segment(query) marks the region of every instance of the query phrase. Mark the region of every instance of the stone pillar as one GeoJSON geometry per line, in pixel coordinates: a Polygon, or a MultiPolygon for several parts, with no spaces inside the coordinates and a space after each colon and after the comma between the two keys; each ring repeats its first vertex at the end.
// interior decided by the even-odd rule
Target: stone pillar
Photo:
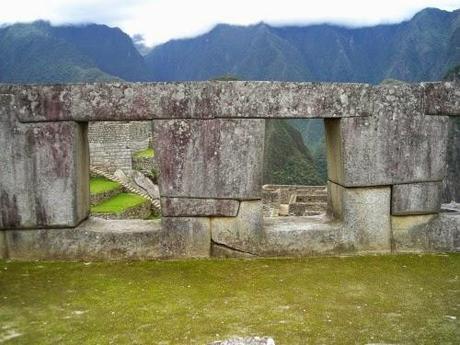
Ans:
{"type": "Polygon", "coordinates": [[[17,121],[15,101],[13,95],[0,95],[0,102],[0,168],[0,229],[9,229],[74,227],[89,215],[89,198],[88,167],[87,127],[86,123],[68,122],[49,122],[24,124],[17,121]]]}
{"type": "MultiPolygon", "coordinates": [[[[165,231],[179,234],[185,232],[182,228],[187,227],[187,233],[195,232],[188,237],[196,241],[200,251],[188,249],[195,256],[210,256],[211,243],[224,238],[225,243],[220,244],[242,250],[254,246],[257,237],[262,231],[262,171],[265,127],[264,120],[244,119],[179,119],[177,120],[154,120],[154,143],[159,169],[159,186],[161,197],[163,218],[162,223],[165,231]],[[208,239],[207,251],[201,243],[208,239]],[[242,233],[248,241],[240,242],[242,233]],[[208,222],[197,220],[201,218],[209,219],[208,222]],[[193,223],[200,226],[188,226],[193,223]],[[222,232],[226,232],[226,236],[221,236],[222,232]]],[[[174,235],[170,234],[170,240],[174,241],[174,235]]]]}
{"type": "Polygon", "coordinates": [[[343,221],[343,235],[345,239],[357,240],[354,245],[361,250],[390,249],[391,215],[400,215],[409,216],[439,212],[441,200],[440,187],[446,172],[446,156],[448,121],[447,116],[432,116],[424,114],[423,89],[419,86],[406,85],[397,87],[391,86],[376,87],[371,98],[373,112],[370,117],[331,119],[325,120],[328,155],[328,173],[331,214],[343,221]],[[374,228],[382,233],[365,244],[355,237],[356,229],[365,229],[367,225],[370,232],[373,224],[367,224],[374,217],[381,217],[385,224],[374,228]],[[388,243],[384,249],[383,243],[388,243]]]}

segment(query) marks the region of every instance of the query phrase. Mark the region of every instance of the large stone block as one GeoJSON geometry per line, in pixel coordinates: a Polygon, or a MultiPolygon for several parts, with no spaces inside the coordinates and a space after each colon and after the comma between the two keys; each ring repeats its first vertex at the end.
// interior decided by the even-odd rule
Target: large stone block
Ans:
{"type": "Polygon", "coordinates": [[[76,228],[57,229],[5,230],[8,244],[8,255],[10,259],[17,260],[132,260],[162,258],[166,256],[161,243],[163,236],[159,220],[104,220],[97,218],[90,218],[76,228]]]}
{"type": "Polygon", "coordinates": [[[202,199],[180,198],[161,198],[161,211],[163,216],[168,217],[195,217],[210,216],[233,217],[237,216],[239,207],[239,200],[223,199],[202,199]]]}
{"type": "Polygon", "coordinates": [[[163,83],[122,83],[42,86],[24,86],[8,88],[8,92],[13,92],[18,95],[19,113],[22,122],[57,121],[121,121],[159,119],[228,118],[280,118],[287,117],[304,118],[369,116],[371,108],[370,98],[372,87],[366,84],[311,83],[259,82],[212,82],[163,83]]]}
{"type": "Polygon", "coordinates": [[[430,251],[439,252],[460,252],[460,213],[442,213],[433,219],[428,228],[428,247],[430,251]]]}
{"type": "Polygon", "coordinates": [[[392,215],[408,215],[423,214],[438,213],[441,205],[442,182],[426,182],[424,183],[402,184],[392,186],[392,215]]]}
{"type": "Polygon", "coordinates": [[[341,233],[342,225],[338,222],[329,222],[321,217],[296,217],[277,217],[264,219],[264,241],[258,254],[266,256],[303,256],[314,255],[337,254],[343,249],[341,243],[341,233]]]}
{"type": "Polygon", "coordinates": [[[16,121],[16,110],[13,105],[8,108],[7,104],[14,104],[13,98],[9,96],[1,96],[2,105],[0,116],[0,163],[0,229],[55,227],[73,227],[87,217],[89,204],[88,167],[88,151],[86,143],[86,125],[70,122],[30,124],[21,124],[16,121]]]}
{"type": "Polygon", "coordinates": [[[253,254],[259,251],[264,240],[263,229],[263,213],[261,201],[241,201],[240,208],[237,217],[219,217],[211,218],[211,236],[214,243],[239,251],[253,254]]]}
{"type": "Polygon", "coordinates": [[[164,197],[218,198],[237,199],[256,199],[261,198],[263,154],[265,126],[263,120],[216,119],[203,121],[191,120],[154,120],[154,141],[160,173],[159,180],[160,194],[164,197]]]}
{"type": "Polygon", "coordinates": [[[211,249],[211,242],[210,219],[206,217],[161,217],[162,229],[161,248],[162,256],[174,258],[185,257],[189,258],[196,257],[209,257],[211,249]]]}
{"type": "Polygon", "coordinates": [[[446,156],[448,121],[448,116],[429,116],[423,114],[423,89],[419,86],[411,86],[407,85],[395,87],[388,86],[376,87],[373,91],[372,101],[373,105],[373,116],[364,118],[345,118],[338,120],[326,120],[329,180],[347,187],[361,187],[432,181],[440,181],[444,178],[446,171],[446,156]]]}
{"type": "Polygon", "coordinates": [[[391,238],[390,202],[391,198],[391,187],[346,188],[329,181],[328,186],[330,215],[336,220],[342,222],[341,238],[340,241],[346,250],[371,251],[389,251],[391,238]]]}
{"type": "Polygon", "coordinates": [[[430,223],[437,215],[418,215],[396,216],[391,216],[392,228],[392,249],[396,252],[422,252],[428,250],[428,230],[430,223]]]}

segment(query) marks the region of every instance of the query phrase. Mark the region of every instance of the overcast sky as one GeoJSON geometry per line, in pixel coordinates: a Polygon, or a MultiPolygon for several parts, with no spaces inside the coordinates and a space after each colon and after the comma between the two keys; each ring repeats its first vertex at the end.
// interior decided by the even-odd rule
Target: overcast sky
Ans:
{"type": "Polygon", "coordinates": [[[460,8],[460,0],[326,0],[283,0],[279,1],[261,0],[0,0],[1,7],[0,16],[0,23],[28,22],[39,19],[49,20],[54,24],[100,23],[119,27],[130,35],[143,34],[147,45],[155,45],[176,38],[192,37],[207,31],[218,23],[249,25],[263,21],[273,25],[292,24],[303,24],[327,22],[355,26],[364,26],[382,23],[393,23],[409,18],[418,11],[426,7],[435,7],[449,11],[460,8]]]}

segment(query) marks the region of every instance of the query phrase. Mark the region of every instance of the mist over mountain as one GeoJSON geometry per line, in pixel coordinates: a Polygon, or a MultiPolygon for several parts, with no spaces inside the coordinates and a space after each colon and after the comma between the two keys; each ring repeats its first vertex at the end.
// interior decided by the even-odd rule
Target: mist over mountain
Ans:
{"type": "Polygon", "coordinates": [[[219,75],[229,74],[236,75],[245,80],[322,81],[357,82],[377,83],[389,78],[410,81],[420,81],[439,80],[447,70],[460,62],[460,10],[449,12],[430,8],[417,13],[411,20],[397,24],[358,28],[347,28],[335,25],[325,24],[321,25],[273,27],[263,23],[251,26],[218,25],[208,33],[192,39],[174,40],[154,48],[145,58],[154,80],[165,81],[190,80],[207,80],[219,75]]]}

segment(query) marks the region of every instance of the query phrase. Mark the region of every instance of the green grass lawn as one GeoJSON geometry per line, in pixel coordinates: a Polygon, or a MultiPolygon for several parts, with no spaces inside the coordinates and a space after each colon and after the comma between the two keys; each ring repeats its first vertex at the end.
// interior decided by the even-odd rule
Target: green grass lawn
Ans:
{"type": "Polygon", "coordinates": [[[148,148],[143,150],[142,150],[135,153],[134,156],[137,158],[153,158],[154,156],[154,152],[153,148],[148,148]]]}
{"type": "Polygon", "coordinates": [[[146,199],[136,194],[132,193],[120,193],[115,196],[97,205],[91,207],[91,213],[113,213],[117,214],[121,213],[127,209],[134,207],[146,202],[146,199]]]}
{"type": "Polygon", "coordinates": [[[110,191],[119,188],[121,185],[117,182],[106,179],[108,178],[98,176],[90,179],[90,193],[94,195],[94,194],[98,194],[110,191]]]}
{"type": "Polygon", "coordinates": [[[265,335],[274,337],[276,345],[322,344],[459,344],[460,334],[460,254],[451,255],[339,257],[298,259],[210,260],[94,263],[0,262],[0,340],[11,338],[6,344],[203,344],[234,335],[265,335]]]}

